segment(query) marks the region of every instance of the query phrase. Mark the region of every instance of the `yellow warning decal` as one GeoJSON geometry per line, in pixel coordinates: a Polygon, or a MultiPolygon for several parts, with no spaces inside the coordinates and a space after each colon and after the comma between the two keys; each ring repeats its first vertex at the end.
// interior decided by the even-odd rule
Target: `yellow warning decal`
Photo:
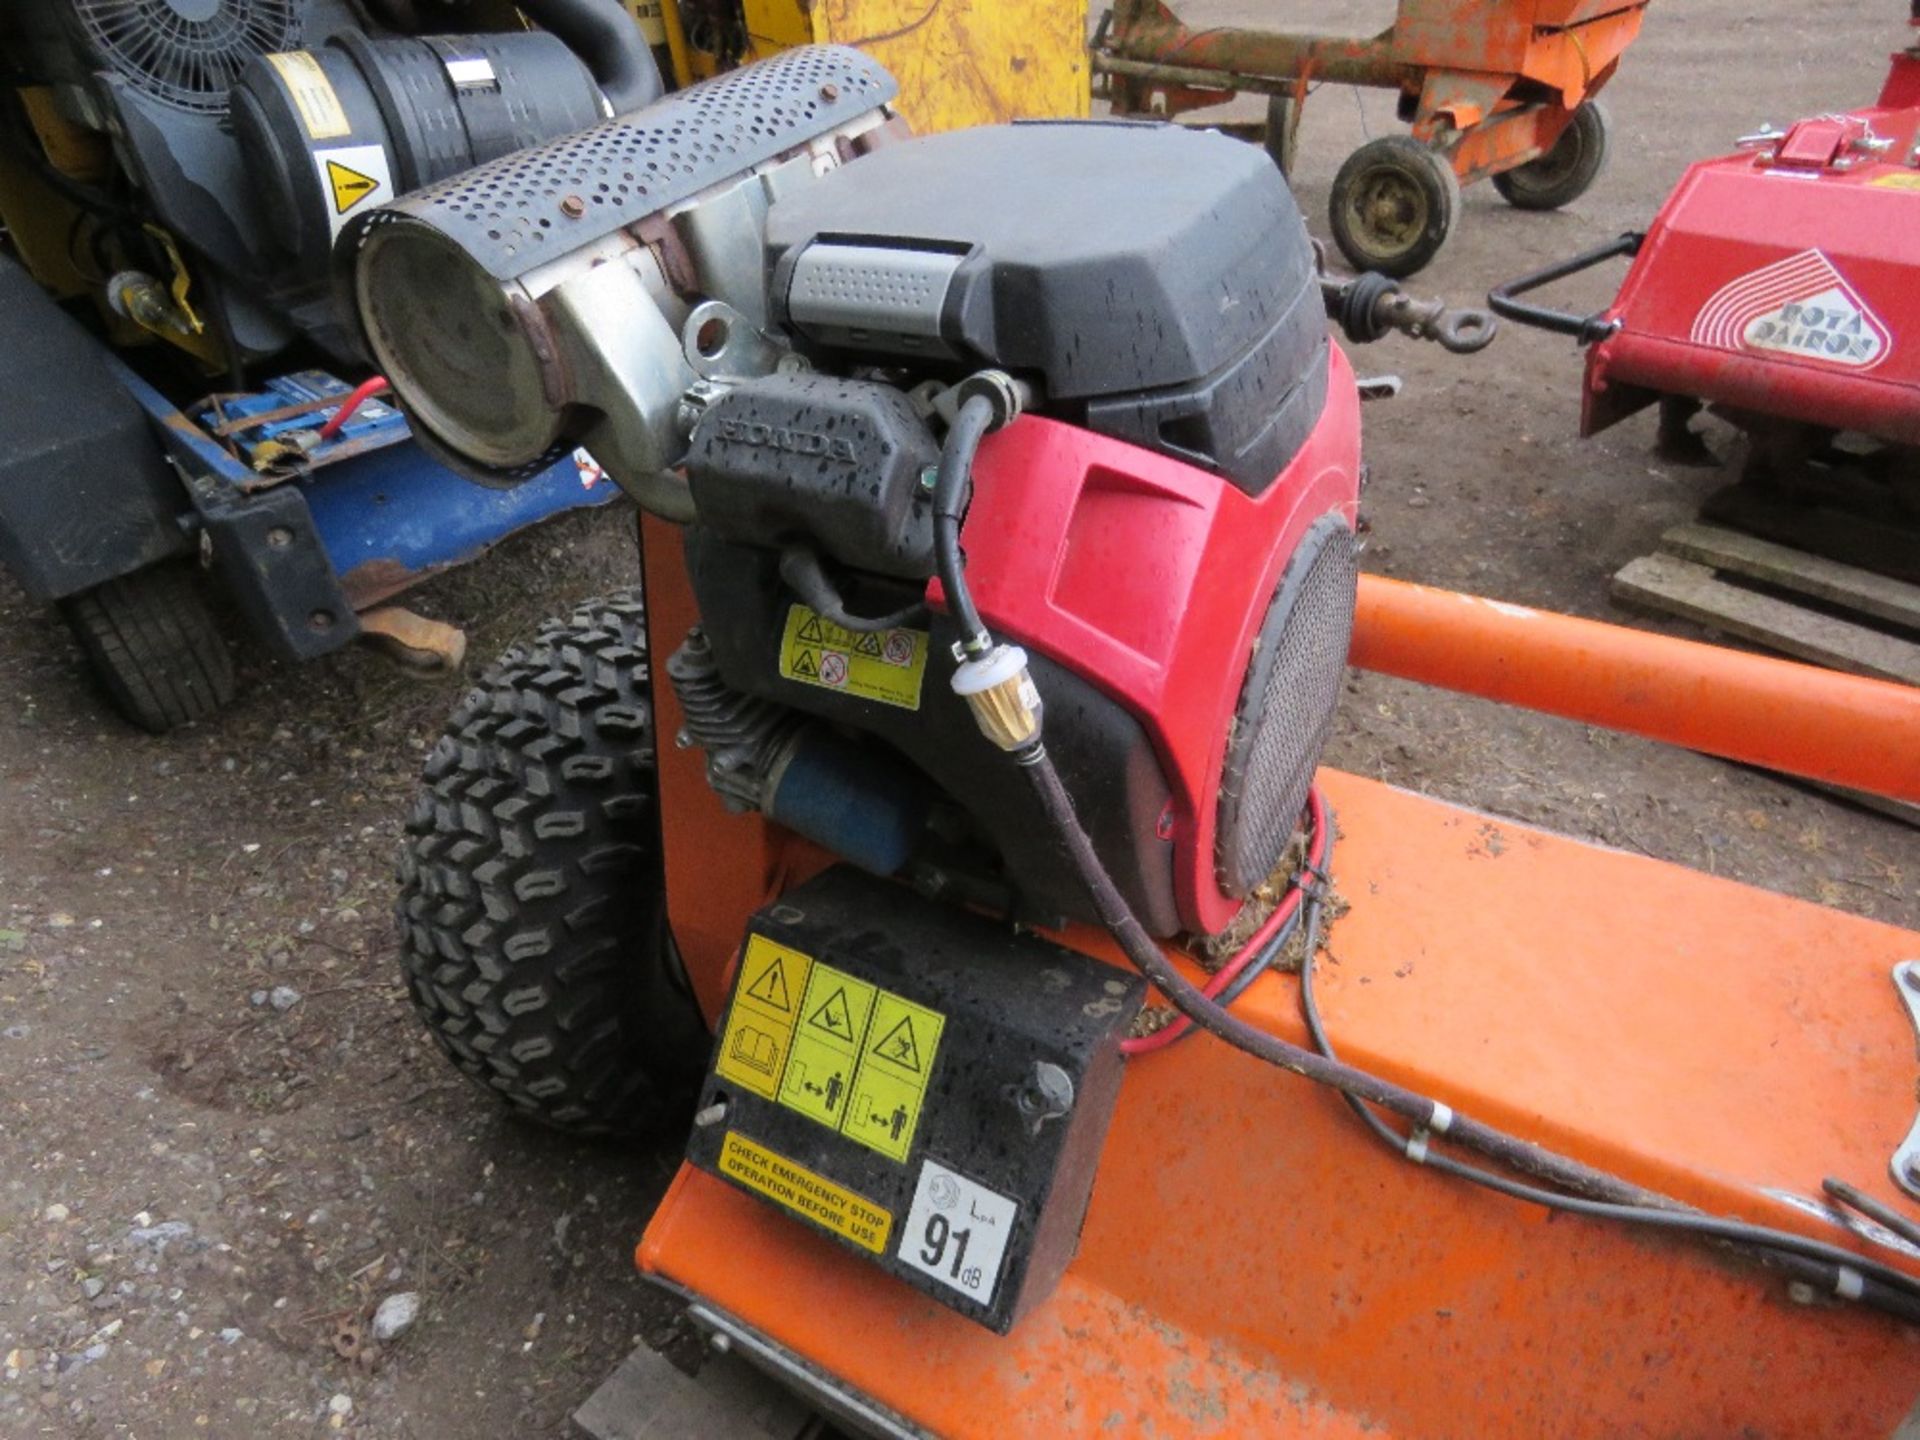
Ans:
{"type": "Polygon", "coordinates": [[[724,1138],[718,1162],[720,1173],[877,1254],[885,1254],[893,1220],[891,1212],[730,1130],[724,1138]]]}
{"type": "Polygon", "coordinates": [[[1885,175],[1868,182],[1871,187],[1920,192],[1920,173],[1901,171],[1885,175]]]}
{"type": "Polygon", "coordinates": [[[842,1126],[843,1134],[898,1162],[905,1163],[916,1129],[944,1022],[943,1016],[885,990],[878,992],[842,1126]]]}
{"type": "Polygon", "coordinates": [[[906,1164],[920,1118],[944,1026],[943,1015],[757,933],[748,940],[721,1035],[715,1076],[794,1111],[897,1162],[906,1164]]]}
{"type": "Polygon", "coordinates": [[[326,160],[324,164],[336,214],[343,215],[379,188],[382,182],[379,178],[365,174],[333,160],[326,160]]]}
{"type": "Polygon", "coordinates": [[[768,1100],[775,1099],[812,962],[810,958],[756,934],[748,940],[725,1030],[721,1036],[716,1074],[768,1100]]]}
{"type": "Polygon", "coordinates": [[[777,1101],[832,1129],[840,1129],[877,991],[874,987],[829,965],[814,963],[802,1003],[777,1101]]]}
{"type": "Polygon", "coordinates": [[[929,641],[927,631],[903,628],[867,633],[852,631],[828,621],[803,604],[790,605],[783,635],[778,671],[784,678],[911,710],[919,709],[929,641]]]}
{"type": "Polygon", "coordinates": [[[338,97],[317,59],[308,51],[267,54],[266,58],[279,74],[311,138],[317,140],[338,138],[351,134],[351,128],[338,97]]]}

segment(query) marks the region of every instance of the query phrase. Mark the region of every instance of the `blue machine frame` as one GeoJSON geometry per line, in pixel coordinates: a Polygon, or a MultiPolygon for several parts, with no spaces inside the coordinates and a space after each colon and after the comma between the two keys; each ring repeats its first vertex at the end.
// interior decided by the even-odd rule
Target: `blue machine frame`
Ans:
{"type": "MultiPolygon", "coordinates": [[[[471,562],[501,539],[566,511],[609,504],[621,495],[613,483],[571,456],[512,489],[491,488],[469,481],[430,458],[409,437],[343,457],[296,477],[270,484],[116,357],[107,357],[122,384],[153,421],[192,504],[203,550],[264,638],[286,657],[307,658],[338,648],[359,634],[357,614],[448,568],[471,562]]],[[[331,411],[316,410],[309,423],[319,425],[331,411]]]]}

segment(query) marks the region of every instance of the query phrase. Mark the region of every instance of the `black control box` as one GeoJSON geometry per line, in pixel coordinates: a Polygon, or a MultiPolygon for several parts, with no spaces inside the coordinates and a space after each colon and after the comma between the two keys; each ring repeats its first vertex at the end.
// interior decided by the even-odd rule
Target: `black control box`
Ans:
{"type": "Polygon", "coordinates": [[[753,918],[688,1147],[688,1160],[826,1233],[894,1275],[1000,1334],[1050,1292],[1074,1255],[1121,1076],[1120,1045],[1144,997],[1140,978],[1073,951],[842,866],[784,895],[753,918]]]}

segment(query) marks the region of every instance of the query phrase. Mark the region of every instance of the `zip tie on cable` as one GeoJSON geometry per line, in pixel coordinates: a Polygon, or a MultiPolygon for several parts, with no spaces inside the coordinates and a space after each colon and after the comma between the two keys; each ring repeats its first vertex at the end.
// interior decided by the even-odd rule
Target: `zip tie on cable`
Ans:
{"type": "Polygon", "coordinates": [[[1851,1301],[1859,1300],[1865,1292],[1864,1279],[1858,1271],[1846,1266],[1837,1266],[1834,1291],[1840,1298],[1851,1301]]]}
{"type": "Polygon", "coordinates": [[[1416,1127],[1407,1140],[1405,1153],[1408,1159],[1417,1164],[1425,1164],[1428,1156],[1431,1135],[1445,1135],[1451,1129],[1455,1116],[1454,1110],[1442,1102],[1434,1101],[1432,1113],[1426,1124],[1416,1127]]]}

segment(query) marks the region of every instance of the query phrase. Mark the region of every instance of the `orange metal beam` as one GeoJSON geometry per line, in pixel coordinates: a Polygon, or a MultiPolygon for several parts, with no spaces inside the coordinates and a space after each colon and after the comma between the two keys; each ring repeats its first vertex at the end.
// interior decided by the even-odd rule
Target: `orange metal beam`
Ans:
{"type": "Polygon", "coordinates": [[[1366,669],[1690,748],[1736,761],[1908,801],[1920,802],[1920,689],[1369,575],[1361,578],[1351,664],[1366,669]]]}

